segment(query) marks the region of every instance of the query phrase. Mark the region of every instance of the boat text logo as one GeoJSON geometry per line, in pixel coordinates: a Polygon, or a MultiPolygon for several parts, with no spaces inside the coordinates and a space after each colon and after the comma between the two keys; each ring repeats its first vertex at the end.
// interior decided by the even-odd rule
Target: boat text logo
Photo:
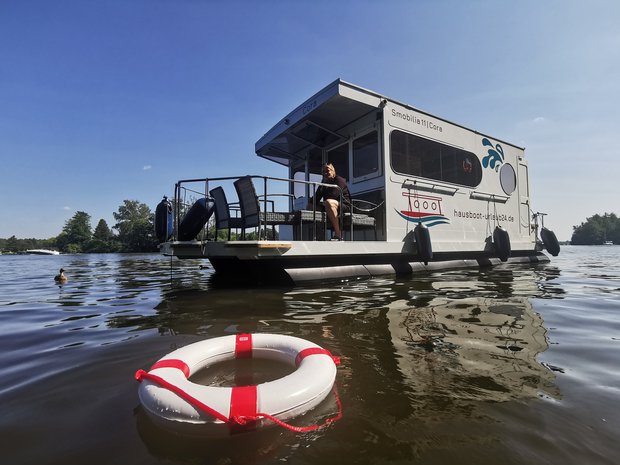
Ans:
{"type": "Polygon", "coordinates": [[[486,138],[483,138],[482,145],[485,146],[490,147],[487,151],[488,155],[484,156],[482,160],[482,164],[484,168],[489,168],[498,171],[500,167],[504,161],[504,152],[502,147],[499,143],[494,146],[493,147],[493,143],[486,138]]]}
{"type": "Polygon", "coordinates": [[[442,198],[433,196],[424,195],[408,192],[402,192],[402,196],[407,198],[408,205],[407,210],[396,210],[399,215],[404,219],[410,222],[419,223],[424,223],[428,228],[440,224],[450,224],[450,219],[442,214],[442,198]]]}

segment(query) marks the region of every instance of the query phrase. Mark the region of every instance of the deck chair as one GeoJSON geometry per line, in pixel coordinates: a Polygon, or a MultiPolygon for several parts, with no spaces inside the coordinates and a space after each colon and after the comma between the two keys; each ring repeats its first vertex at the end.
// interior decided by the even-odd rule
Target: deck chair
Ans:
{"type": "MultiPolygon", "coordinates": [[[[364,230],[373,232],[374,240],[377,240],[376,219],[372,216],[368,214],[381,206],[370,202],[358,199],[352,199],[351,207],[342,212],[342,234],[348,232],[352,239],[354,231],[364,230]]],[[[295,212],[296,223],[299,227],[299,237],[303,240],[303,224],[321,224],[328,229],[332,229],[332,224],[328,221],[326,213],[318,205],[316,210],[299,210],[295,212]]],[[[315,226],[313,233],[313,240],[317,240],[317,233],[322,234],[315,226]]]]}
{"type": "Polygon", "coordinates": [[[228,240],[231,240],[231,229],[244,229],[244,224],[243,219],[239,217],[230,217],[230,205],[227,200],[224,190],[221,186],[215,188],[210,190],[209,192],[215,203],[215,225],[216,229],[215,234],[215,240],[217,240],[217,236],[218,230],[224,229],[228,229],[228,240]]]}
{"type": "Polygon", "coordinates": [[[377,240],[376,221],[375,217],[371,213],[378,209],[384,203],[378,204],[360,199],[352,199],[350,211],[344,213],[344,226],[350,228],[351,237],[353,237],[354,227],[358,230],[372,230],[374,236],[374,240],[377,240]]]}
{"type": "MultiPolygon", "coordinates": [[[[259,232],[259,239],[262,232],[261,226],[272,225],[275,230],[275,225],[286,225],[294,223],[294,215],[290,212],[279,212],[269,211],[265,212],[261,211],[260,206],[259,199],[256,193],[255,187],[250,176],[245,176],[240,178],[233,183],[237,192],[242,222],[243,220],[243,228],[248,228],[257,227],[259,232]]],[[[273,210],[273,201],[268,201],[272,206],[273,210]]]]}

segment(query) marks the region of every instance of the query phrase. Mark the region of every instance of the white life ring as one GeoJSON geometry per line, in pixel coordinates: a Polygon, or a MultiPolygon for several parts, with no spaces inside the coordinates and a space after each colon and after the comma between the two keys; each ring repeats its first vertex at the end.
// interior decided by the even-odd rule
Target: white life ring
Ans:
{"type": "Polygon", "coordinates": [[[330,392],[335,381],[337,360],[326,350],[311,342],[292,336],[272,334],[243,334],[220,337],[194,343],[174,351],[157,361],[148,372],[138,371],[135,378],[141,382],[138,393],[141,403],[149,417],[161,426],[188,434],[198,434],[202,436],[216,436],[226,434],[239,428],[239,419],[247,418],[251,420],[244,430],[262,426],[269,417],[274,421],[285,421],[308,411],[319,404],[330,392]],[[282,361],[298,366],[294,372],[282,378],[253,386],[231,387],[203,386],[189,381],[191,375],[204,368],[223,361],[250,357],[282,361]]]}

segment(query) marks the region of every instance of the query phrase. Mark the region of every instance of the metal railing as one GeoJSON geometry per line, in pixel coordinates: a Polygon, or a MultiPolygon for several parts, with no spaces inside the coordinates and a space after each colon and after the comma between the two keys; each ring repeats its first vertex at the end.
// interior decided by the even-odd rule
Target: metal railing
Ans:
{"type": "MultiPolygon", "coordinates": [[[[247,175],[245,176],[184,179],[179,181],[175,184],[173,201],[174,221],[173,236],[178,238],[178,227],[183,217],[199,197],[210,198],[209,191],[217,185],[225,185],[247,176],[253,181],[257,179],[261,182],[254,182],[255,190],[258,185],[262,188],[256,192],[262,212],[275,211],[276,204],[282,205],[271,199],[275,197],[287,198],[287,211],[293,212],[293,188],[295,184],[308,185],[313,193],[321,186],[338,189],[340,206],[343,206],[343,192],[339,185],[294,179],[256,175],[247,175]],[[286,183],[286,192],[281,192],[285,189],[273,189],[275,183],[286,183]]],[[[314,227],[313,236],[316,240],[317,218],[323,218],[322,212],[317,209],[316,195],[313,195],[312,202],[313,221],[314,227]]],[[[339,222],[340,230],[343,231],[343,218],[344,208],[340,207],[339,212],[339,222]]],[[[238,202],[233,202],[229,205],[238,205],[238,202]]],[[[259,235],[261,231],[261,225],[259,224],[259,235]]]]}

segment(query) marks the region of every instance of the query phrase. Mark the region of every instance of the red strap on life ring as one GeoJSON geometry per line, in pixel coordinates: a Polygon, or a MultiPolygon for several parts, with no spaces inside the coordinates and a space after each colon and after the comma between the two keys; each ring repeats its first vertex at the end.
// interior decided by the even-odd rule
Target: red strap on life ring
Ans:
{"type": "Polygon", "coordinates": [[[237,334],[235,342],[235,358],[239,359],[246,358],[252,358],[252,334],[237,334]]]}
{"type": "Polygon", "coordinates": [[[336,365],[340,365],[340,357],[334,356],[327,350],[319,347],[308,348],[300,351],[296,357],[295,362],[296,368],[300,365],[302,360],[308,356],[315,355],[328,355],[333,360],[336,365]]]}
{"type": "Polygon", "coordinates": [[[231,433],[235,433],[256,429],[257,409],[257,386],[240,386],[232,388],[229,419],[232,420],[231,425],[231,433]]]}
{"type": "Polygon", "coordinates": [[[149,380],[174,393],[195,407],[200,409],[215,418],[228,423],[228,418],[192,396],[178,387],[158,376],[148,373],[143,370],[138,370],[135,375],[135,379],[140,382],[141,382],[145,379],[149,380]]]}
{"type": "Polygon", "coordinates": [[[149,370],[150,371],[160,368],[175,368],[181,370],[186,378],[189,378],[190,374],[190,370],[187,364],[181,360],[175,359],[163,359],[155,363],[149,370]]]}

